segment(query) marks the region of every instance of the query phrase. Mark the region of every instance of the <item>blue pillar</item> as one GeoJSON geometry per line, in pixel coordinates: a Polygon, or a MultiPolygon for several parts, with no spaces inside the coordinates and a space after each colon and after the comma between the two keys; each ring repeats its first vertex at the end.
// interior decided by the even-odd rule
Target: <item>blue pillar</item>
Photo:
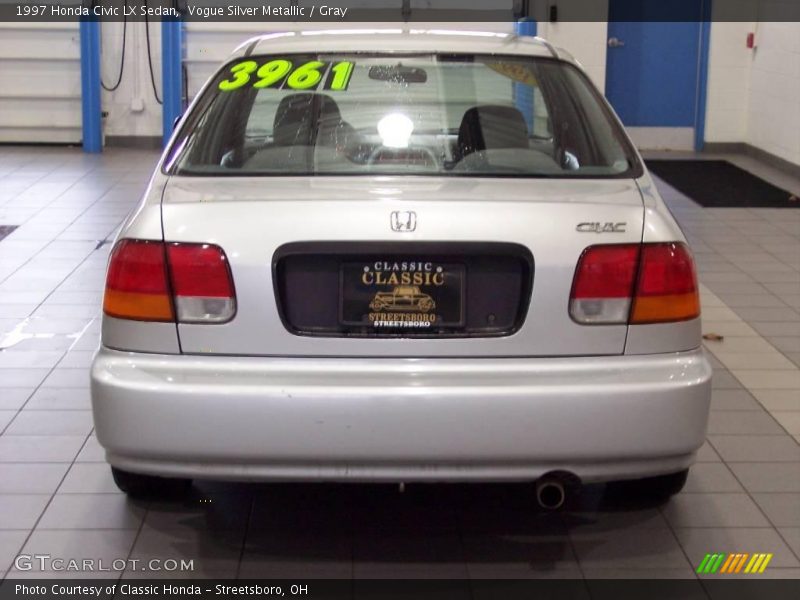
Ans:
{"type": "Polygon", "coordinates": [[[84,153],[102,153],[102,121],[100,65],[100,22],[90,20],[80,20],[80,54],[81,76],[82,120],[82,141],[84,153]]]}
{"type": "MultiPolygon", "coordinates": [[[[533,119],[534,105],[533,90],[531,86],[521,83],[515,82],[513,91],[516,106],[523,115],[527,123],[529,132],[533,133],[533,119]]],[[[525,36],[536,36],[537,32],[537,22],[531,18],[527,17],[520,20],[515,23],[515,34],[525,36]]]]}
{"type": "Polygon", "coordinates": [[[162,110],[163,142],[165,146],[173,131],[175,120],[181,115],[183,108],[182,104],[183,90],[182,64],[183,52],[183,22],[179,19],[172,19],[162,18],[162,77],[163,105],[162,110]]]}
{"type": "Polygon", "coordinates": [[[536,20],[530,17],[526,17],[519,20],[515,23],[515,32],[517,35],[536,36],[537,34],[537,24],[536,20]]]}

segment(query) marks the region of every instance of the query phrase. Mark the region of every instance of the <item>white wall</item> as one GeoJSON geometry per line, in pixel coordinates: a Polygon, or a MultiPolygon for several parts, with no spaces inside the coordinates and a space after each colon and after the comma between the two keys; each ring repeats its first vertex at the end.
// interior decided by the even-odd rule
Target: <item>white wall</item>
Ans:
{"type": "MultiPolygon", "coordinates": [[[[162,110],[155,98],[149,72],[145,31],[145,23],[141,22],[128,22],[125,70],[120,87],[114,92],[102,91],[102,108],[109,113],[105,124],[105,134],[117,136],[160,136],[162,132],[162,110]]],[[[117,80],[122,43],[123,22],[106,22],[101,27],[102,44],[101,63],[101,76],[105,85],[112,86],[117,80]]],[[[161,23],[153,22],[149,26],[155,82],[159,97],[163,99],[161,75],[161,23]]]]}
{"type": "Polygon", "coordinates": [[[746,47],[747,33],[754,31],[754,22],[715,22],[711,25],[706,115],[706,142],[744,142],[747,138],[750,76],[753,51],[746,47]]]}
{"type": "Polygon", "coordinates": [[[601,91],[605,91],[607,38],[607,22],[558,22],[556,23],[541,23],[538,27],[538,35],[547,39],[556,46],[563,48],[575,57],[601,91]]]}
{"type": "Polygon", "coordinates": [[[800,22],[764,22],[758,24],[756,38],[758,46],[753,56],[748,97],[747,140],[750,144],[800,166],[800,22]]]}

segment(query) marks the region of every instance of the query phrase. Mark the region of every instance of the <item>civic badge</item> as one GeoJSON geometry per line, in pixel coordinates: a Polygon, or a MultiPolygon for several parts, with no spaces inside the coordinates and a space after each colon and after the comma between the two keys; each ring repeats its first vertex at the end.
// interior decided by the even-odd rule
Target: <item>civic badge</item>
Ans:
{"type": "Polygon", "coordinates": [[[413,211],[392,211],[390,220],[391,229],[396,232],[411,232],[415,231],[417,222],[417,214],[413,211]]]}

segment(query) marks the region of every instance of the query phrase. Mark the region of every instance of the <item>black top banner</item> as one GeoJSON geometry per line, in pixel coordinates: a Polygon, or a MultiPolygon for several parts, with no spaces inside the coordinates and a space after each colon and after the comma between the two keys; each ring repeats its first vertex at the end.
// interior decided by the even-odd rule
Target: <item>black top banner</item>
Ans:
{"type": "Polygon", "coordinates": [[[744,22],[767,21],[800,21],[800,0],[699,0],[691,1],[655,0],[632,0],[622,3],[623,10],[604,0],[293,0],[0,0],[0,21],[28,23],[45,22],[67,22],[81,19],[95,21],[159,21],[163,19],[177,19],[194,22],[216,21],[221,22],[286,23],[431,22],[506,22],[529,18],[540,22],[635,21],[737,21],[744,22]]]}

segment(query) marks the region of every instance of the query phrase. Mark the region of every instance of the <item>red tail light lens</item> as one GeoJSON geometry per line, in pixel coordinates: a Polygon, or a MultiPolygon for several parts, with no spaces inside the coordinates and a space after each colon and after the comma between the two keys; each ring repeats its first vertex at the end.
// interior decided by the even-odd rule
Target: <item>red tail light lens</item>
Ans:
{"type": "Polygon", "coordinates": [[[104,312],[110,316],[123,319],[154,321],[174,321],[166,270],[164,246],[161,242],[141,240],[121,240],[112,251],[108,272],[104,300],[104,312]]]}
{"type": "Polygon", "coordinates": [[[236,305],[234,287],[226,256],[221,248],[215,245],[203,244],[170,243],[167,247],[167,253],[178,321],[190,323],[212,322],[217,323],[229,321],[235,315],[236,305]]]}
{"type": "Polygon", "coordinates": [[[645,244],[642,250],[641,264],[636,296],[631,315],[631,323],[652,323],[687,320],[700,316],[700,305],[697,287],[697,282],[693,259],[687,246],[681,243],[645,244]]]}
{"type": "Polygon", "coordinates": [[[655,244],[598,245],[587,248],[579,261],[575,274],[570,302],[570,316],[577,322],[583,324],[636,324],[670,322],[692,319],[699,316],[700,308],[694,264],[689,250],[684,243],[675,242],[655,244]]]}
{"type": "Polygon", "coordinates": [[[232,279],[225,254],[220,247],[211,244],[171,243],[166,245],[159,241],[134,240],[126,239],[119,242],[112,252],[108,271],[103,311],[110,316],[123,319],[175,322],[196,323],[219,323],[229,321],[236,312],[236,301],[232,279]]]}
{"type": "Polygon", "coordinates": [[[603,245],[590,247],[585,250],[579,261],[573,282],[570,304],[570,314],[575,321],[584,324],[598,324],[627,323],[636,274],[639,254],[639,245],[603,245]]]}

